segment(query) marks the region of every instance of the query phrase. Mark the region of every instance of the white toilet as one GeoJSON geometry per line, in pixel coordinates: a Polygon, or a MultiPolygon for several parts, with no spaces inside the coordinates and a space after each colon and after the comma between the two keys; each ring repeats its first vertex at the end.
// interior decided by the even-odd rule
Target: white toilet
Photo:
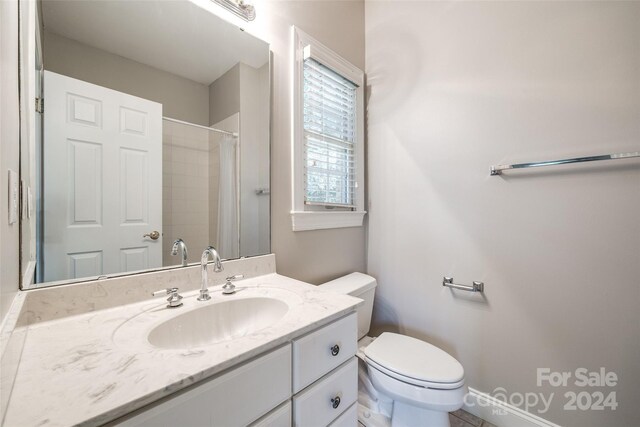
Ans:
{"type": "Polygon", "coordinates": [[[450,427],[448,412],[457,410],[462,407],[467,388],[464,383],[464,371],[462,365],[454,358],[444,351],[424,341],[400,334],[385,332],[375,339],[366,336],[369,330],[373,305],[376,283],[373,277],[360,273],[353,273],[319,286],[322,290],[351,295],[364,300],[364,304],[357,309],[358,321],[359,357],[366,365],[366,370],[360,370],[360,385],[359,402],[359,421],[367,427],[389,425],[388,416],[392,427],[450,427]],[[376,409],[371,411],[373,405],[376,409]]]}

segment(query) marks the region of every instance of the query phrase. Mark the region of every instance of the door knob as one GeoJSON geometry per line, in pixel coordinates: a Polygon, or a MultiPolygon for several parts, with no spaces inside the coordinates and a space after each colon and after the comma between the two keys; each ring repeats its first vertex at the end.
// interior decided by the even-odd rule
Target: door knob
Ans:
{"type": "Polygon", "coordinates": [[[153,240],[157,240],[160,236],[160,232],[156,231],[153,231],[147,234],[144,234],[143,237],[148,237],[152,239],[153,240]]]}

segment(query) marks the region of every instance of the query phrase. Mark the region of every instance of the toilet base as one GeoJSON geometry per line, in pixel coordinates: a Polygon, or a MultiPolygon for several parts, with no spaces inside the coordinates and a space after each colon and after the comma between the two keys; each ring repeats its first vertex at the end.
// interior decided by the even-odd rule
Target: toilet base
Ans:
{"type": "Polygon", "coordinates": [[[369,408],[362,403],[358,402],[357,404],[358,408],[358,427],[391,427],[391,420],[384,415],[369,408]]]}
{"type": "Polygon", "coordinates": [[[450,427],[449,411],[454,411],[462,407],[464,395],[468,392],[464,385],[455,389],[433,389],[408,385],[393,378],[368,364],[363,349],[374,340],[366,336],[359,343],[360,349],[357,355],[359,359],[358,408],[358,418],[360,426],[369,427],[450,427]]]}
{"type": "Polygon", "coordinates": [[[450,427],[449,417],[447,412],[443,411],[436,411],[409,405],[399,401],[394,401],[391,423],[391,427],[414,427],[418,426],[439,427],[450,427]]]}

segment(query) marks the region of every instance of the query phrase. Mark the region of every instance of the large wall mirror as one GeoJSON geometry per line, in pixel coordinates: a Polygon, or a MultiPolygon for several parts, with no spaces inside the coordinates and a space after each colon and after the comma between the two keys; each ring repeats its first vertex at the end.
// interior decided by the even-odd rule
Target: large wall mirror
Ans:
{"type": "MultiPolygon", "coordinates": [[[[171,255],[175,240],[182,239],[188,248],[188,263],[197,262],[207,245],[215,246],[224,260],[270,253],[269,139],[270,131],[270,53],[268,44],[215,15],[215,3],[184,0],[105,1],[43,0],[34,3],[36,20],[31,27],[35,56],[22,61],[23,74],[32,75],[32,88],[22,88],[22,95],[32,93],[44,102],[35,102],[37,112],[25,114],[25,125],[33,130],[28,139],[21,139],[21,174],[23,203],[21,231],[22,289],[182,265],[181,253],[171,255]]],[[[29,51],[27,44],[22,41],[22,52],[29,51]]]]}

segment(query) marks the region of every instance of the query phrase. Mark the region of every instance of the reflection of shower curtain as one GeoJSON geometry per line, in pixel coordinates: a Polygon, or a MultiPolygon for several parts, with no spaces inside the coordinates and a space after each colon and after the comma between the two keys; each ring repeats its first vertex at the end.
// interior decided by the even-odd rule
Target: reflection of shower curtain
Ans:
{"type": "Polygon", "coordinates": [[[224,135],[220,143],[219,168],[219,191],[218,214],[218,249],[221,257],[225,259],[235,258],[239,258],[239,237],[238,222],[236,157],[237,139],[229,135],[224,135]]]}

